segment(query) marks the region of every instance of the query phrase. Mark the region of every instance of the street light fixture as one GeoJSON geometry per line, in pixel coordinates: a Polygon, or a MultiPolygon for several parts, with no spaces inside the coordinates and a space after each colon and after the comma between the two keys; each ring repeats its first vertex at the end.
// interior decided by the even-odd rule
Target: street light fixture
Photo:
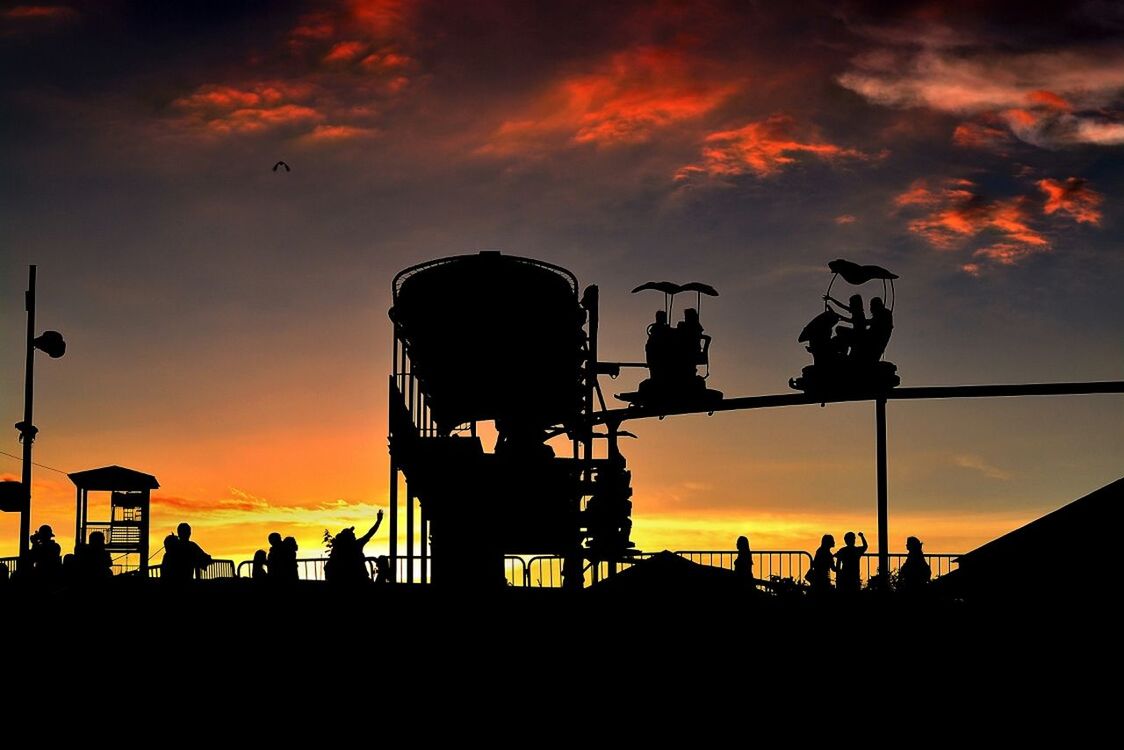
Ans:
{"type": "Polygon", "coordinates": [[[21,568],[29,564],[27,560],[30,532],[32,445],[38,430],[33,424],[33,380],[34,350],[39,349],[55,360],[65,353],[66,345],[62,335],[56,331],[47,331],[36,338],[35,333],[35,305],[36,265],[29,265],[29,283],[25,299],[27,315],[27,334],[24,419],[15,425],[20,434],[20,438],[23,448],[22,470],[23,502],[21,511],[19,552],[21,568]]]}

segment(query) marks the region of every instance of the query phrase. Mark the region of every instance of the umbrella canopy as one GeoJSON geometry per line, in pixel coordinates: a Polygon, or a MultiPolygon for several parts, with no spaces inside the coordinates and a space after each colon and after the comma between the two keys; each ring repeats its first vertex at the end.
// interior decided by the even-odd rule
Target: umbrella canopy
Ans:
{"type": "Polygon", "coordinates": [[[681,291],[692,291],[710,296],[719,296],[718,291],[713,287],[707,284],[700,282],[690,282],[679,287],[681,291]]]}
{"type": "Polygon", "coordinates": [[[677,294],[678,292],[682,291],[682,287],[676,283],[665,281],[657,282],[651,281],[640,285],[633,289],[630,293],[637,293],[646,290],[656,290],[671,295],[677,294]]]}
{"type": "Polygon", "coordinates": [[[663,292],[665,294],[674,295],[684,291],[694,292],[711,296],[719,296],[718,292],[713,286],[700,282],[691,282],[682,285],[667,281],[663,281],[657,282],[651,281],[638,286],[631,291],[635,293],[646,290],[654,290],[663,292]]]}
{"type": "Polygon", "coordinates": [[[856,285],[862,284],[874,279],[890,280],[900,278],[886,269],[876,265],[861,265],[842,259],[835,259],[828,264],[830,270],[842,276],[848,283],[856,285]]]}

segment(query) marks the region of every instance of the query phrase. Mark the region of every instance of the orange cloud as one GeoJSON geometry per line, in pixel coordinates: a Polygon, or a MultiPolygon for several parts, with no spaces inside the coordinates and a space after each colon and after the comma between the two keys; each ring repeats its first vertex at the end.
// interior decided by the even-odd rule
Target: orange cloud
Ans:
{"type": "Polygon", "coordinates": [[[854,215],[846,214],[836,216],[834,220],[836,224],[841,225],[847,225],[856,223],[859,220],[854,215]]]}
{"type": "Polygon", "coordinates": [[[329,63],[350,62],[360,57],[366,51],[367,47],[365,43],[357,41],[342,41],[333,45],[327,54],[323,58],[324,62],[329,63]]]}
{"type": "Polygon", "coordinates": [[[1047,196],[1043,211],[1048,215],[1059,213],[1068,216],[1078,223],[1088,223],[1099,226],[1102,216],[1100,208],[1103,201],[1101,194],[1088,187],[1086,180],[1070,176],[1064,183],[1053,179],[1040,179],[1036,184],[1047,196]]]}
{"type": "Polygon", "coordinates": [[[1012,129],[1017,132],[1019,128],[1030,128],[1036,125],[1040,121],[1041,117],[1037,114],[1026,109],[1018,108],[1013,108],[1002,113],[1002,117],[1011,125],[1012,129]]]}
{"type": "Polygon", "coordinates": [[[188,498],[164,495],[153,495],[151,499],[154,511],[186,511],[193,515],[220,512],[253,512],[270,507],[267,501],[232,490],[234,497],[228,498],[208,499],[188,498]]]}
{"type": "Polygon", "coordinates": [[[706,137],[702,152],[703,162],[681,168],[675,177],[682,180],[701,174],[711,177],[729,177],[751,173],[759,177],[768,177],[776,174],[797,161],[798,154],[829,161],[871,158],[863,152],[824,141],[808,128],[803,136],[796,133],[799,129],[794,118],[784,114],[776,114],[764,120],[750,123],[738,129],[715,132],[706,137]]]}
{"type": "MultiPolygon", "coordinates": [[[[958,250],[974,240],[999,236],[996,240],[973,252],[974,258],[1000,265],[1014,265],[1032,254],[1050,251],[1051,244],[1045,234],[1033,225],[1032,201],[1026,196],[997,200],[990,200],[979,194],[973,182],[965,179],[948,179],[936,188],[930,187],[929,182],[922,179],[914,181],[908,189],[894,198],[893,203],[899,209],[923,209],[925,213],[907,221],[907,228],[937,250],[947,252],[958,250]]],[[[980,262],[961,263],[961,270],[972,275],[980,275],[980,262]]]]}
{"type": "Polygon", "coordinates": [[[408,56],[391,51],[385,51],[383,52],[373,53],[364,57],[360,62],[360,67],[369,71],[378,71],[402,69],[408,66],[414,61],[408,56]]]}
{"type": "Polygon", "coordinates": [[[980,196],[971,194],[966,199],[960,196],[961,191],[947,191],[945,202],[937,209],[908,223],[909,230],[921,236],[935,249],[948,250],[958,247],[963,241],[989,230],[995,231],[1018,243],[1036,248],[1047,248],[1050,242],[1030,225],[1026,198],[1020,197],[1004,201],[988,201],[980,196]]]}
{"type": "Polygon", "coordinates": [[[1014,266],[1032,255],[1051,251],[1051,242],[1036,215],[1039,204],[1043,217],[1065,216],[1079,223],[1100,224],[1102,196],[1090,188],[1085,180],[1072,177],[1063,182],[1051,179],[1041,179],[1035,184],[1046,196],[1045,204],[1040,204],[1030,194],[995,200],[988,199],[978,193],[972,181],[963,179],[945,180],[939,188],[932,188],[925,179],[915,180],[908,189],[894,198],[893,203],[899,209],[923,209],[924,213],[907,221],[907,229],[923,238],[932,248],[943,251],[956,251],[976,240],[984,240],[988,243],[972,251],[973,262],[961,264],[961,270],[972,275],[979,275],[983,267],[980,262],[1001,266],[1014,266]]]}
{"type": "Polygon", "coordinates": [[[349,0],[345,4],[346,13],[355,25],[365,30],[374,37],[388,37],[400,34],[413,20],[414,12],[418,4],[416,0],[349,0]]]}
{"type": "Polygon", "coordinates": [[[330,40],[336,35],[336,25],[329,14],[323,12],[305,15],[298,24],[289,33],[290,46],[299,48],[302,44],[310,42],[321,42],[330,40]]]}
{"type": "Polygon", "coordinates": [[[973,252],[973,257],[983,258],[997,264],[1007,266],[1013,266],[1040,250],[1031,246],[1002,242],[978,249],[973,252]]]}
{"type": "Polygon", "coordinates": [[[78,14],[73,8],[66,6],[55,6],[21,5],[3,11],[2,16],[9,19],[18,20],[49,20],[58,21],[75,19],[78,14]]]}
{"type": "Polygon", "coordinates": [[[238,109],[274,107],[289,102],[308,98],[312,93],[311,86],[281,81],[262,81],[248,84],[242,88],[226,85],[206,85],[199,88],[192,94],[175,100],[172,106],[182,110],[204,113],[220,114],[238,109]]]}
{"type": "Polygon", "coordinates": [[[916,205],[927,206],[936,204],[940,199],[938,195],[929,189],[926,179],[921,178],[913,182],[909,189],[900,194],[893,199],[894,204],[899,207],[912,206],[916,205]]]}
{"type": "Polygon", "coordinates": [[[255,62],[257,69],[277,68],[285,77],[271,80],[211,82],[174,101],[172,107],[186,128],[212,136],[243,135],[279,131],[309,142],[348,141],[377,133],[377,121],[386,108],[376,105],[402,95],[410,84],[409,71],[415,60],[402,48],[412,42],[415,0],[338,0],[315,12],[303,15],[287,35],[282,49],[255,62]]]}
{"type": "Polygon", "coordinates": [[[1036,90],[1031,92],[1027,95],[1027,99],[1031,104],[1044,106],[1048,108],[1066,112],[1072,111],[1073,107],[1066,99],[1050,91],[1042,90],[1036,90]]]}
{"type": "Polygon", "coordinates": [[[953,136],[953,143],[962,147],[985,148],[993,147],[1009,143],[1011,139],[1007,131],[1000,128],[985,124],[973,122],[966,122],[958,125],[954,131],[953,136]]]}
{"type": "Polygon", "coordinates": [[[312,89],[305,85],[276,82],[258,82],[243,88],[221,85],[203,86],[192,94],[175,100],[172,105],[189,125],[203,128],[208,132],[221,135],[255,133],[286,126],[313,123],[325,118],[315,108],[293,101],[311,97],[312,89]]]}
{"type": "Polygon", "coordinates": [[[647,46],[613,54],[593,64],[592,70],[569,75],[554,83],[523,112],[504,121],[492,135],[482,153],[506,154],[537,151],[543,141],[560,140],[576,144],[613,145],[646,141],[660,128],[698,118],[712,111],[736,90],[734,83],[715,76],[701,62],[691,59],[684,51],[668,47],[647,46]]]}
{"type": "Polygon", "coordinates": [[[368,138],[378,135],[378,131],[373,128],[367,128],[339,125],[322,124],[317,126],[301,138],[307,142],[319,143],[349,141],[360,138],[368,138]]]}

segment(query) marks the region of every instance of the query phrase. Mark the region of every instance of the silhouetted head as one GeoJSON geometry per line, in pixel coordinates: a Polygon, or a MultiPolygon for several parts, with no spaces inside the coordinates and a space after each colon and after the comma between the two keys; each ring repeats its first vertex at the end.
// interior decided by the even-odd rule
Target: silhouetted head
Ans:
{"type": "Polygon", "coordinates": [[[389,574],[390,570],[390,561],[388,555],[381,555],[376,558],[376,567],[380,574],[384,573],[389,574]]]}
{"type": "Polygon", "coordinates": [[[872,297],[870,305],[872,312],[880,312],[886,309],[883,300],[879,297],[872,297]]]}
{"type": "Polygon", "coordinates": [[[282,539],[281,535],[277,532],[273,532],[268,535],[268,541],[271,546],[277,546],[282,543],[282,539]]]}
{"type": "Polygon", "coordinates": [[[43,524],[39,529],[37,533],[40,540],[44,541],[54,537],[53,530],[49,525],[43,524]]]}
{"type": "Polygon", "coordinates": [[[824,534],[821,541],[821,546],[825,547],[830,548],[835,546],[835,542],[834,537],[830,534],[824,534]]]}
{"type": "Polygon", "coordinates": [[[922,543],[916,536],[909,536],[906,541],[906,545],[907,551],[920,553],[922,550],[922,543]]]}
{"type": "Polygon", "coordinates": [[[298,549],[297,541],[294,537],[290,536],[284,538],[283,543],[290,550],[295,553],[298,549]]]}
{"type": "Polygon", "coordinates": [[[177,533],[180,540],[185,542],[190,540],[191,534],[191,526],[185,522],[178,524],[177,533]]]}
{"type": "Polygon", "coordinates": [[[691,323],[697,323],[699,320],[699,314],[696,308],[686,308],[684,311],[684,321],[691,323]]]}
{"type": "Polygon", "coordinates": [[[92,531],[89,536],[89,545],[93,547],[104,547],[105,543],[104,533],[100,531],[92,531]]]}
{"type": "Polygon", "coordinates": [[[256,564],[267,564],[267,553],[263,549],[258,549],[254,554],[253,562],[256,564]]]}
{"type": "Polygon", "coordinates": [[[861,311],[863,308],[863,303],[861,295],[855,294],[850,297],[849,302],[849,307],[852,311],[857,310],[861,311]]]}
{"type": "Polygon", "coordinates": [[[666,326],[667,324],[667,314],[665,310],[661,310],[656,312],[655,317],[655,322],[657,325],[666,326]]]}
{"type": "Polygon", "coordinates": [[[750,548],[749,541],[747,537],[743,535],[738,537],[736,544],[736,548],[739,553],[750,553],[750,548]]]}
{"type": "Polygon", "coordinates": [[[163,545],[165,549],[169,549],[178,543],[178,539],[175,534],[170,534],[165,537],[163,545]]]}
{"type": "Polygon", "coordinates": [[[334,546],[340,546],[346,544],[354,543],[355,541],[354,527],[347,527],[339,532],[334,538],[333,541],[334,546]]]}
{"type": "Polygon", "coordinates": [[[847,546],[854,546],[856,540],[856,536],[854,532],[847,532],[844,536],[844,541],[847,546]]]}

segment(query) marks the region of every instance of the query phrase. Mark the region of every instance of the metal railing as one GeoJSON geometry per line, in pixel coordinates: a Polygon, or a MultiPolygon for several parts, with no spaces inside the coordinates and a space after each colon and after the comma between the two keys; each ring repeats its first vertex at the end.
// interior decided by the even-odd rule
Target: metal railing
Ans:
{"type": "Polygon", "coordinates": [[[19,556],[13,557],[0,557],[0,562],[7,566],[9,574],[10,575],[16,572],[19,562],[19,556]]]}
{"type": "MultiPolygon", "coordinates": [[[[811,568],[813,558],[810,553],[800,550],[764,550],[751,552],[753,563],[753,576],[758,579],[767,580],[774,577],[802,580],[807,571],[811,568]]],[[[675,553],[695,563],[733,570],[737,554],[736,550],[688,550],[675,553]]]]}
{"type": "MultiPolygon", "coordinates": [[[[798,550],[764,550],[752,552],[754,577],[767,580],[772,577],[791,578],[799,581],[810,568],[813,558],[809,552],[798,550]]],[[[559,556],[541,555],[526,559],[526,586],[548,588],[561,587],[563,558],[559,556]]],[[[673,553],[696,563],[733,570],[737,552],[733,550],[680,550],[673,553]]],[[[611,575],[614,564],[617,572],[622,572],[637,562],[653,556],[649,553],[636,555],[630,560],[613,564],[601,562],[596,567],[587,564],[584,575],[586,586],[611,575]]]]}
{"type": "Polygon", "coordinates": [[[88,522],[85,528],[87,534],[97,531],[103,532],[105,544],[111,548],[118,545],[129,546],[138,546],[141,541],[141,526],[128,522],[117,521],[115,522],[88,522]]]}
{"type": "MultiPolygon", "coordinates": [[[[296,561],[299,580],[324,581],[324,567],[328,558],[298,558],[296,561]]],[[[250,560],[239,562],[235,575],[240,578],[248,578],[252,576],[252,567],[254,563],[250,560]]],[[[376,557],[366,557],[365,562],[367,566],[369,576],[373,578],[375,574],[376,557]]]]}
{"type": "MultiPolygon", "coordinates": [[[[527,576],[526,569],[526,562],[522,556],[514,555],[506,555],[504,559],[504,569],[505,577],[509,586],[522,587],[526,585],[527,576]]],[[[397,562],[396,577],[396,582],[406,582],[410,561],[404,556],[400,555],[397,562]]],[[[421,573],[421,557],[416,555],[413,559],[413,580],[417,582],[424,582],[421,573]]],[[[432,558],[430,558],[427,567],[427,582],[432,578],[432,558]]]]}
{"type": "MultiPolygon", "coordinates": [[[[520,556],[506,556],[504,560],[505,575],[509,585],[519,587],[527,585],[526,561],[520,556]]],[[[324,568],[327,558],[305,558],[296,560],[298,567],[298,579],[303,580],[324,581],[324,568]]],[[[399,557],[397,567],[395,580],[399,582],[406,581],[409,562],[405,557],[399,557]]],[[[236,572],[237,577],[243,578],[252,576],[252,561],[247,560],[239,563],[236,572]]],[[[376,557],[366,557],[365,561],[371,578],[375,578],[376,568],[376,557]]],[[[414,580],[421,581],[420,568],[420,558],[415,558],[413,562],[414,570],[414,580]]]]}
{"type": "MultiPolygon", "coordinates": [[[[236,577],[236,568],[233,560],[212,560],[205,569],[198,574],[197,580],[211,580],[232,578],[236,577]]],[[[148,567],[148,576],[151,578],[161,578],[162,565],[156,565],[148,567]]]]}
{"type": "MultiPolygon", "coordinates": [[[[555,555],[518,556],[509,555],[504,557],[505,575],[509,585],[515,587],[560,588],[563,583],[563,557],[555,555]]],[[[813,554],[802,550],[760,550],[752,552],[754,577],[766,581],[773,578],[788,579],[801,583],[812,565],[813,554]]],[[[698,564],[732,570],[738,553],[734,550],[678,550],[673,553],[698,564]]],[[[584,574],[586,587],[611,575],[626,570],[637,562],[651,557],[652,553],[639,553],[629,560],[612,563],[586,564],[584,574]]],[[[306,558],[297,560],[299,580],[323,581],[326,558],[306,558]]],[[[958,553],[925,554],[934,579],[956,569],[958,553]]],[[[863,582],[868,582],[877,571],[878,553],[869,551],[862,558],[863,582]]],[[[239,562],[236,571],[212,576],[209,568],[206,578],[232,577],[250,577],[253,561],[239,562]]],[[[891,573],[896,573],[907,558],[907,553],[891,553],[889,557],[891,573]]],[[[405,557],[399,557],[397,566],[396,581],[405,581],[408,561],[405,557]]],[[[370,576],[374,578],[376,558],[367,556],[366,562],[370,576]]],[[[415,580],[420,581],[420,558],[413,559],[415,580]]],[[[150,576],[159,576],[159,566],[150,567],[150,576]]],[[[214,561],[212,565],[223,563],[234,564],[229,561],[214,561]]],[[[0,558],[8,562],[16,558],[0,558]]]]}
{"type": "MultiPolygon", "coordinates": [[[[958,569],[958,559],[962,553],[941,553],[939,554],[925,554],[924,556],[931,569],[931,577],[934,579],[958,569]]],[[[878,573],[878,553],[869,551],[862,558],[863,581],[868,581],[878,573]]],[[[890,575],[897,573],[908,557],[908,553],[888,553],[890,575]]]]}

